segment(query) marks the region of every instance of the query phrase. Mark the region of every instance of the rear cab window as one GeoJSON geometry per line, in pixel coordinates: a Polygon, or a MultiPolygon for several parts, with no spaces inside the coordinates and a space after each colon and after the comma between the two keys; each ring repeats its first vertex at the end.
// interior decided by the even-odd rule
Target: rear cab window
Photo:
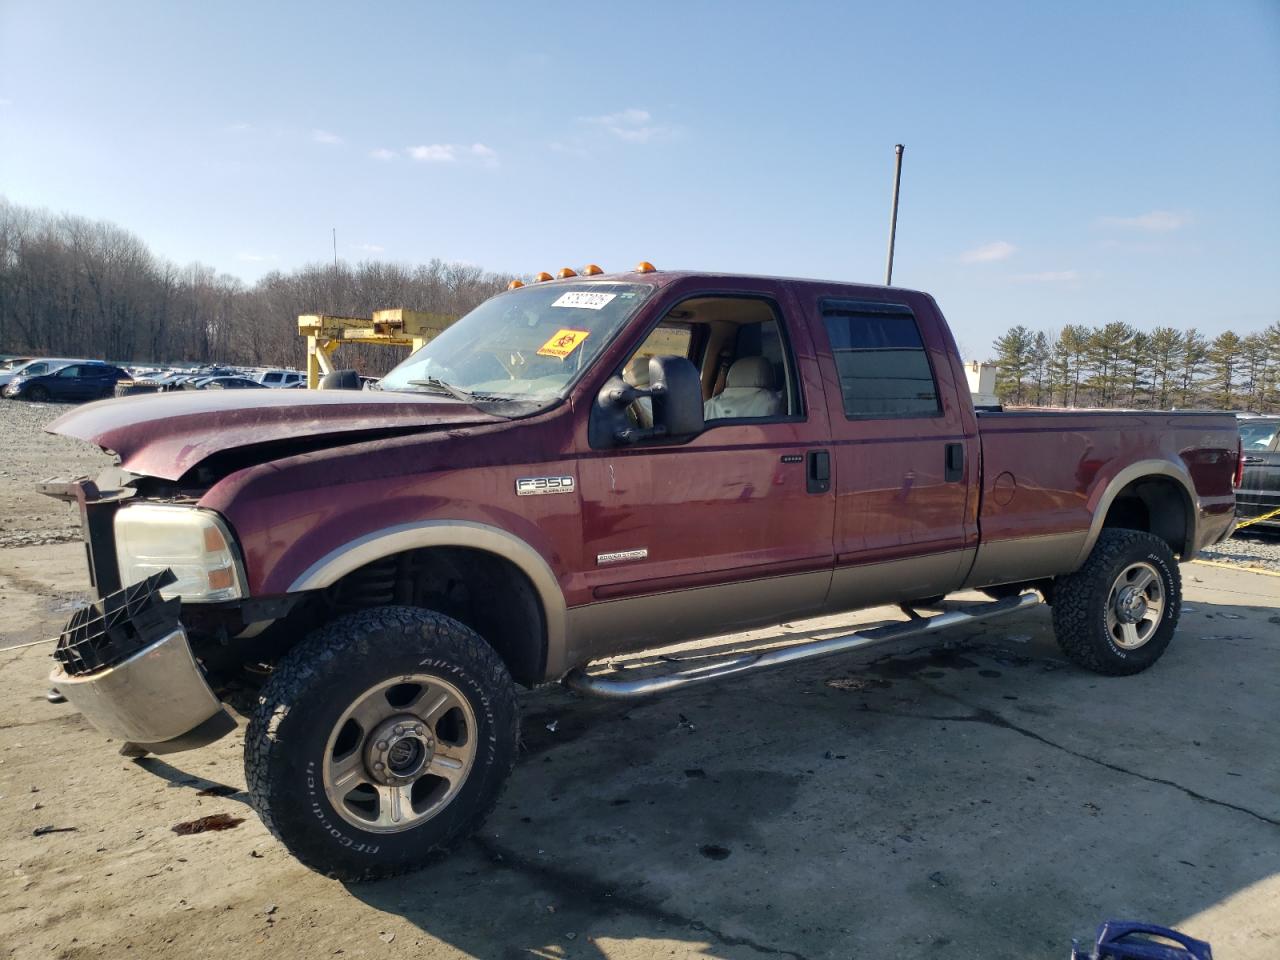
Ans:
{"type": "Polygon", "coordinates": [[[838,374],[845,415],[848,419],[881,419],[942,416],[942,410],[936,381],[916,318],[908,306],[827,298],[820,302],[821,317],[838,374]]]}

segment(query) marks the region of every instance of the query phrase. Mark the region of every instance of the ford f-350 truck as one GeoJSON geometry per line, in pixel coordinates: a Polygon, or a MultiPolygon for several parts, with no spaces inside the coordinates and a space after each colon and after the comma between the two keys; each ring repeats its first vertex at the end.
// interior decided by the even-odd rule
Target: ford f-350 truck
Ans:
{"type": "Polygon", "coordinates": [[[245,765],[253,805],[272,832],[307,866],[349,880],[412,870],[480,825],[512,767],[518,746],[517,689],[563,679],[581,692],[628,698],[852,648],[1048,601],[1061,650],[1080,667],[1115,676],[1145,670],[1166,651],[1180,615],[1179,563],[1230,534],[1240,450],[1234,418],[1216,413],[975,411],[954,341],[933,298],[916,291],[845,283],[655,270],[642,263],[635,272],[607,275],[593,268],[514,287],[480,305],[384,377],[380,390],[193,392],[105,401],[70,412],[50,428],[115,452],[119,466],[97,480],[49,482],[44,491],[79,503],[97,602],[71,619],[58,643],[53,685],[98,728],[135,754],[196,748],[235,728],[221,701],[248,677],[260,678],[246,733],[245,765]],[[681,664],[657,675],[591,663],[648,647],[889,602],[902,604],[911,619],[872,632],[681,664]],[[983,590],[993,599],[925,618],[916,612],[965,587],[983,590]]]}

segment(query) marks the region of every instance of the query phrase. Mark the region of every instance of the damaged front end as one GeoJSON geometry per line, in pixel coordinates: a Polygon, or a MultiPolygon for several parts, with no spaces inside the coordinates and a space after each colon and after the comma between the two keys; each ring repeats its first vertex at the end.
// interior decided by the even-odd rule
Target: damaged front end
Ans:
{"type": "Polygon", "coordinates": [[[126,742],[125,754],[171,753],[203,746],[234,730],[235,722],[222,706],[219,668],[242,657],[236,639],[287,613],[290,603],[243,599],[243,575],[233,534],[216,514],[196,508],[193,496],[170,488],[161,502],[139,491],[139,484],[155,496],[154,482],[111,468],[96,480],[47,481],[38,487],[41,493],[76,504],[80,511],[90,577],[97,600],[74,614],[58,638],[51,684],[106,736],[126,742]]]}
{"type": "Polygon", "coordinates": [[[172,572],[164,571],[108,595],[73,615],[60,636],[53,656],[58,663],[49,679],[91,724],[106,735],[126,742],[126,751],[162,754],[192,749],[212,742],[235,729],[235,723],[207,682],[178,617],[182,601],[162,598],[161,590],[175,582],[172,572]]]}

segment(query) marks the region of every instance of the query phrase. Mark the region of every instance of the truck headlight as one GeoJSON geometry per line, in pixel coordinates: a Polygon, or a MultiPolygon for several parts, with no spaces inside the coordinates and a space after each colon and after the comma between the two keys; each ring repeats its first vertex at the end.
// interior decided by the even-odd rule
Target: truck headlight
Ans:
{"type": "Polygon", "coordinates": [[[244,597],[243,577],[230,533],[217,513],[192,507],[157,504],[132,504],[119,509],[114,518],[116,554],[121,584],[129,585],[165,569],[173,570],[176,581],[161,592],[167,597],[179,597],[186,602],[213,602],[244,597]]]}

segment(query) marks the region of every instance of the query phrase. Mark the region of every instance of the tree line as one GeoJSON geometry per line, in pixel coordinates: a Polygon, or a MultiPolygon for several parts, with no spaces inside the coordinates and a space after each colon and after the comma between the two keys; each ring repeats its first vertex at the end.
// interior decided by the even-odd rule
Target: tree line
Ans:
{"type": "MultiPolygon", "coordinates": [[[[297,316],[306,312],[368,317],[374,309],[399,307],[459,316],[506,286],[511,277],[437,259],[418,266],[381,262],[314,264],[289,272],[272,271],[251,285],[199,263],[179,266],[152,253],[139,237],[110,223],[23,207],[0,198],[0,351],[13,354],[99,358],[118,362],[159,363],[186,362],[299,367],[305,362],[305,340],[297,334],[297,316]]],[[[339,353],[341,363],[371,374],[383,373],[404,356],[405,351],[351,344],[339,353]]]]}
{"type": "MultiPolygon", "coordinates": [[[[199,263],[180,266],[152,253],[139,237],[111,223],[23,207],[0,198],[0,351],[19,354],[92,357],[122,362],[157,363],[185,362],[300,367],[305,359],[305,341],[297,335],[296,316],[306,313],[367,316],[375,309],[397,306],[458,316],[504,288],[512,277],[437,259],[418,266],[381,262],[313,264],[289,272],[273,271],[251,285],[199,263]]],[[[1280,411],[1280,322],[1244,337],[1229,331],[1210,340],[1198,331],[1158,327],[1148,333],[1119,322],[1096,327],[1069,324],[1052,336],[1017,325],[995,341],[998,397],[1010,405],[1181,408],[1200,406],[1267,412],[1280,411]]],[[[339,361],[369,374],[382,374],[403,356],[403,350],[354,345],[343,348],[339,361]]]]}
{"type": "Polygon", "coordinates": [[[1243,335],[1228,330],[1211,339],[1197,330],[1159,326],[1148,332],[1119,321],[1096,327],[1068,324],[1052,336],[1018,324],[994,341],[999,401],[1009,405],[1119,407],[1168,409],[1201,407],[1266,413],[1280,411],[1280,324],[1279,320],[1262,331],[1243,335]]]}

